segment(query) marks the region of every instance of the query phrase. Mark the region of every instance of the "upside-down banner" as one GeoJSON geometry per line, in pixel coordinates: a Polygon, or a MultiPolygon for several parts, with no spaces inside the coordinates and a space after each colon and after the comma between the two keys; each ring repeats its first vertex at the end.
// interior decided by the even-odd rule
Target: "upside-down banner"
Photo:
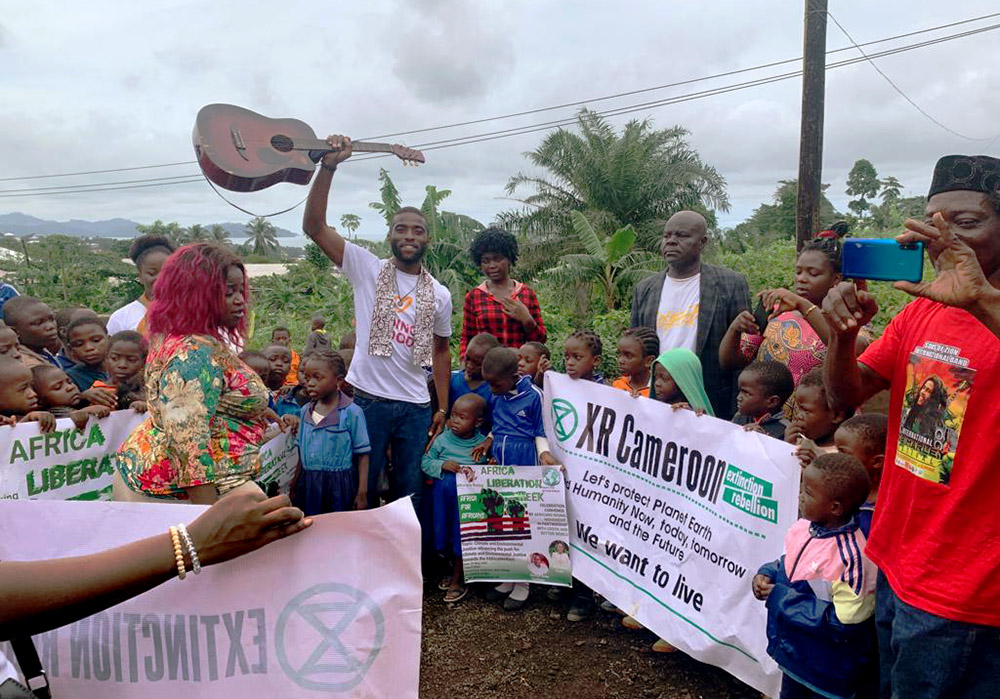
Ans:
{"type": "Polygon", "coordinates": [[[800,469],[790,445],[721,420],[670,407],[650,399],[631,397],[627,392],[549,372],[545,375],[545,427],[553,454],[565,464],[573,574],[669,642],[698,660],[721,667],[758,690],[776,696],[781,672],[766,653],[766,609],[751,593],[751,579],[760,565],[781,555],[785,531],[796,521],[800,469]]]}
{"type": "MultiPolygon", "coordinates": [[[[240,558],[207,568],[181,582],[175,578],[141,596],[33,639],[56,697],[83,699],[132,698],[155,699],[239,697],[245,699],[351,697],[418,697],[422,595],[419,525],[408,497],[376,510],[319,515],[309,529],[240,558]]],[[[34,560],[92,553],[163,532],[172,524],[192,521],[205,508],[192,505],[147,503],[22,501],[0,503],[0,560],[34,560]]]]}

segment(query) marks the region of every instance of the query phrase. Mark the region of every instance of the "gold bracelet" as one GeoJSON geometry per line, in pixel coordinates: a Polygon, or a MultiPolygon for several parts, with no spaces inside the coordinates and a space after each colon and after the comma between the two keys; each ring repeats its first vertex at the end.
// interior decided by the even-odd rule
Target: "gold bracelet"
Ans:
{"type": "Polygon", "coordinates": [[[810,313],[818,308],[819,307],[815,304],[814,304],[803,313],[803,317],[806,318],[810,313]]]}
{"type": "Polygon", "coordinates": [[[186,576],[186,571],[184,557],[179,533],[176,527],[170,526],[169,531],[172,542],[179,579],[184,580],[186,576]]]}

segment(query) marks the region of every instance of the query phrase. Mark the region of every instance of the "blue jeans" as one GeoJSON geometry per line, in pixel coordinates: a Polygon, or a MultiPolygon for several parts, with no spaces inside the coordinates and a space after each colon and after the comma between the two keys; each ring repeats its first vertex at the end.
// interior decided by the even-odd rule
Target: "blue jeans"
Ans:
{"type": "Polygon", "coordinates": [[[364,411],[371,448],[368,483],[368,500],[370,509],[378,504],[378,482],[386,463],[386,447],[391,447],[392,460],[395,472],[393,500],[410,495],[413,499],[413,504],[418,513],[422,492],[422,476],[421,463],[431,422],[430,403],[418,404],[380,398],[356,389],[354,402],[364,411]]]}
{"type": "Polygon", "coordinates": [[[878,576],[875,614],[880,656],[880,696],[884,699],[936,698],[993,699],[1000,696],[1000,628],[950,620],[918,609],[902,601],[892,590],[885,576],[880,572],[878,576]]]}

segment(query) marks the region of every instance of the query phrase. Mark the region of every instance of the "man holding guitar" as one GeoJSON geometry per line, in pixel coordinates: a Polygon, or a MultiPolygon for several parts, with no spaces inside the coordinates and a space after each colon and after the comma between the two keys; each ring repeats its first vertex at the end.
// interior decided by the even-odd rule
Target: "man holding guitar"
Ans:
{"type": "Polygon", "coordinates": [[[424,215],[414,207],[403,207],[391,220],[387,237],[393,257],[382,261],[366,249],[348,241],[326,222],[327,202],[332,179],[338,165],[352,155],[351,139],[332,135],[326,141],[332,151],[323,157],[308,197],[303,220],[303,231],[317,244],[351,282],[354,289],[357,346],[346,381],[355,387],[355,401],[365,414],[372,449],[368,482],[369,506],[378,506],[377,484],[386,461],[386,450],[390,446],[396,473],[394,498],[411,495],[418,507],[421,490],[421,458],[425,445],[444,428],[446,412],[444,408],[431,415],[425,368],[432,365],[438,406],[447,406],[450,371],[449,338],[451,334],[452,301],[449,291],[420,264],[430,242],[424,215]]]}

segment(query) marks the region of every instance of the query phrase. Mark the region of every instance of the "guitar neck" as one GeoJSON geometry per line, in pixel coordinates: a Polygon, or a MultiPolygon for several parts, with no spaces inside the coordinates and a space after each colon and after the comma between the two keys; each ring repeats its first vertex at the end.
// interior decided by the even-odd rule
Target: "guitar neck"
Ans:
{"type": "MultiPolygon", "coordinates": [[[[299,139],[295,139],[294,144],[294,149],[315,152],[327,153],[332,152],[336,149],[330,147],[329,143],[324,140],[299,139]]],[[[392,144],[357,141],[352,142],[353,152],[369,152],[392,153],[392,144]]]]}

